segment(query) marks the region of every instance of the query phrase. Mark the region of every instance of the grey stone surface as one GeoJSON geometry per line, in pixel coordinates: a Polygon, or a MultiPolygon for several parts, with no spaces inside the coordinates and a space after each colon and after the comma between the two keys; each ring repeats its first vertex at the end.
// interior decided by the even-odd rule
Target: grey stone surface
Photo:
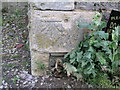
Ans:
{"type": "Polygon", "coordinates": [[[31,51],[31,72],[33,76],[39,76],[46,75],[46,72],[48,68],[49,64],[48,65],[49,61],[49,54],[42,53],[41,55],[39,52],[37,52],[31,51]],[[43,67],[40,65],[45,65],[45,68],[42,69],[41,67],[43,67]]]}
{"type": "Polygon", "coordinates": [[[87,10],[96,10],[103,9],[110,10],[115,9],[116,10],[120,10],[120,3],[114,2],[77,2],[75,6],[76,9],[87,10]]]}
{"type": "Polygon", "coordinates": [[[64,57],[65,54],[68,54],[66,53],[52,53],[49,55],[56,57],[64,57]]]}
{"type": "Polygon", "coordinates": [[[84,32],[83,29],[77,27],[77,25],[81,22],[87,22],[87,23],[91,22],[93,15],[94,17],[94,12],[89,11],[85,12],[87,11],[45,11],[33,10],[31,15],[30,24],[30,38],[30,49],[35,51],[51,53],[54,52],[69,52],[75,48],[78,45],[79,41],[83,39],[84,32]]]}
{"type": "Polygon", "coordinates": [[[46,10],[73,10],[74,8],[74,2],[34,2],[34,6],[35,5],[37,9],[46,10]]]}

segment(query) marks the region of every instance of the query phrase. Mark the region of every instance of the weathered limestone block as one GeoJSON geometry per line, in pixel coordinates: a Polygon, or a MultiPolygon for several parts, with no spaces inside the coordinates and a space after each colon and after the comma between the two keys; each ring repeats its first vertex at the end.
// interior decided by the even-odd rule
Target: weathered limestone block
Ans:
{"type": "Polygon", "coordinates": [[[91,22],[92,19],[94,15],[94,12],[88,11],[45,11],[33,10],[31,16],[30,23],[31,21],[30,28],[30,48],[31,50],[35,50],[41,52],[45,52],[49,53],[56,52],[69,52],[75,48],[78,45],[79,41],[83,39],[84,32],[83,29],[77,27],[77,25],[81,22],[87,22],[87,23],[91,22]]]}
{"type": "Polygon", "coordinates": [[[74,2],[34,2],[34,6],[38,9],[45,10],[73,10],[74,8],[74,2]]]}
{"type": "Polygon", "coordinates": [[[120,3],[117,2],[119,1],[113,2],[109,2],[103,1],[105,2],[77,2],[75,6],[75,9],[88,10],[97,10],[102,9],[111,10],[116,9],[114,10],[119,10],[120,8],[120,3]]]}
{"type": "Polygon", "coordinates": [[[36,76],[40,76],[45,75],[47,70],[48,70],[48,68],[49,64],[48,66],[49,58],[49,54],[42,53],[42,54],[38,52],[34,51],[31,51],[31,56],[32,54],[31,59],[31,71],[32,75],[36,76]]]}

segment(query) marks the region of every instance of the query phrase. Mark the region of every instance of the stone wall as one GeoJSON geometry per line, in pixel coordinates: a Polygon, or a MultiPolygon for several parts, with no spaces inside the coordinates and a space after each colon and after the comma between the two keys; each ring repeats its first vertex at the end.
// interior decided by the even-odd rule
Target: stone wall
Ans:
{"type": "Polygon", "coordinates": [[[100,2],[94,3],[96,2],[46,2],[48,3],[34,2],[36,3],[31,3],[31,8],[29,12],[30,23],[29,24],[30,28],[30,32],[29,36],[30,40],[31,60],[31,66],[32,66],[31,70],[33,75],[41,75],[45,74],[46,70],[42,70],[38,69],[38,65],[35,63],[40,63],[46,65],[44,66],[48,67],[48,62],[50,58],[49,58],[51,54],[56,56],[57,55],[61,55],[61,53],[64,53],[72,51],[78,44],[83,38],[85,31],[84,33],[84,29],[81,29],[77,27],[78,24],[82,22],[90,23],[94,15],[94,13],[100,9],[107,11],[103,14],[107,17],[109,16],[109,11],[113,9],[118,10],[119,10],[119,3],[114,3],[100,2]]]}
{"type": "MultiPolygon", "coordinates": [[[[49,61],[52,60],[50,57],[62,56],[68,52],[72,51],[73,49],[77,47],[78,44],[83,38],[85,31],[83,28],[78,28],[77,26],[78,24],[83,22],[90,23],[96,11],[99,11],[101,8],[104,12],[103,15],[106,20],[108,20],[109,14],[112,9],[116,10],[120,10],[120,3],[113,2],[115,3],[109,2],[45,2],[29,2],[30,6],[30,9],[28,13],[29,17],[29,31],[30,29],[29,37],[31,56],[31,69],[32,75],[39,76],[45,74],[48,69],[49,65],[49,61]]],[[[10,9],[15,10],[21,8],[29,4],[26,2],[3,2],[2,4],[2,8],[6,8],[13,7],[10,9]]]]}
{"type": "Polygon", "coordinates": [[[75,9],[81,10],[92,11],[96,11],[103,10],[104,11],[103,13],[103,17],[106,21],[107,20],[109,19],[109,15],[111,10],[118,10],[119,12],[120,8],[120,2],[76,2],[75,5],[75,9]]]}
{"type": "Polygon", "coordinates": [[[75,9],[88,10],[90,10],[95,11],[100,9],[107,10],[107,11],[110,10],[115,9],[116,10],[120,10],[120,3],[114,2],[76,2],[75,5],[75,9]]]}
{"type": "MultiPolygon", "coordinates": [[[[76,48],[78,44],[83,38],[85,31],[83,28],[78,28],[77,26],[78,24],[83,22],[90,23],[96,11],[99,11],[101,8],[104,12],[103,15],[106,20],[108,20],[109,14],[112,9],[119,10],[120,4],[120,3],[113,2],[115,3],[107,2],[29,2],[30,6],[30,9],[28,13],[29,19],[29,31],[30,29],[29,37],[31,56],[31,71],[33,75],[37,76],[45,74],[48,69],[49,65],[49,61],[53,60],[50,58],[54,56],[58,58],[58,56],[60,57],[76,48]],[[43,68],[44,65],[47,68],[43,68]]],[[[2,4],[3,8],[7,8],[11,7],[15,10],[23,7],[24,6],[28,5],[28,3],[26,2],[3,2],[2,4]]]]}
{"type": "Polygon", "coordinates": [[[83,28],[78,28],[77,26],[78,24],[83,22],[90,23],[96,11],[97,11],[100,9],[101,9],[107,12],[104,13],[105,17],[108,17],[109,15],[110,10],[115,9],[115,10],[119,10],[119,3],[98,2],[97,3],[93,2],[41,2],[33,2],[35,3],[30,3],[29,20],[30,33],[29,36],[30,42],[31,60],[31,70],[33,75],[37,75],[36,76],[45,74],[45,73],[47,69],[38,69],[38,66],[41,65],[45,65],[48,69],[49,60],[51,55],[56,56],[64,55],[67,52],[69,52],[76,48],[78,44],[83,38],[85,31],[83,28]]]}

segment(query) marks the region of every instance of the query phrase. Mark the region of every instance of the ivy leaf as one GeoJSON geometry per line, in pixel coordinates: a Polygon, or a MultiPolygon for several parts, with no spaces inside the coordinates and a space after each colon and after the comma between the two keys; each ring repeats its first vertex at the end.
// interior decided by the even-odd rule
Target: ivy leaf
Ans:
{"type": "Polygon", "coordinates": [[[107,24],[105,23],[107,22],[101,21],[99,26],[98,27],[99,31],[106,27],[107,24]]]}
{"type": "Polygon", "coordinates": [[[84,69],[84,74],[86,74],[90,75],[91,73],[95,78],[96,74],[94,68],[94,66],[96,65],[92,64],[90,66],[84,69]]]}
{"type": "Polygon", "coordinates": [[[89,63],[88,62],[87,60],[83,60],[82,58],[82,62],[81,66],[82,68],[89,63]]]}
{"type": "Polygon", "coordinates": [[[109,55],[112,54],[111,49],[107,46],[103,46],[102,50],[106,52],[105,53],[109,55]]]}
{"type": "MultiPolygon", "coordinates": [[[[82,78],[81,72],[84,76],[84,78],[87,82],[88,81],[87,79],[91,80],[92,79],[98,79],[98,74],[102,73],[107,75],[109,73],[113,74],[114,73],[116,68],[119,68],[120,64],[120,48],[119,46],[120,44],[118,43],[120,39],[118,31],[120,30],[120,27],[114,28],[116,29],[111,31],[113,31],[112,34],[108,33],[106,33],[103,29],[106,25],[106,23],[101,21],[101,16],[103,16],[99,13],[97,13],[94,18],[92,22],[89,24],[82,23],[77,26],[82,27],[84,27],[89,29],[93,31],[92,32],[87,34],[84,36],[84,40],[81,41],[76,49],[66,56],[69,56],[70,59],[69,60],[70,63],[66,63],[65,66],[64,66],[67,72],[68,76],[72,74],[74,76],[78,78],[82,78]],[[112,35],[112,40],[109,40],[109,36],[112,35]],[[106,70],[105,69],[108,71],[108,72],[102,72],[106,70]],[[101,70],[102,67],[104,70],[101,70]]],[[[101,74],[100,77],[102,77],[101,74]]],[[[100,80],[102,81],[101,78],[100,80]]],[[[96,81],[95,83],[97,83],[96,81]]]]}
{"type": "Polygon", "coordinates": [[[74,50],[70,55],[70,57],[71,59],[75,57],[76,57],[76,52],[74,50]]]}
{"type": "Polygon", "coordinates": [[[81,59],[83,55],[82,56],[83,52],[77,52],[77,62],[80,62],[81,59]]]}
{"type": "Polygon", "coordinates": [[[89,59],[90,59],[92,54],[90,53],[92,52],[88,52],[84,53],[84,56],[82,57],[89,59]]]}
{"type": "Polygon", "coordinates": [[[76,60],[76,58],[72,58],[71,60],[70,58],[70,62],[71,64],[75,62],[76,60]]]}
{"type": "Polygon", "coordinates": [[[106,47],[110,45],[110,42],[109,41],[105,41],[103,40],[99,42],[93,45],[98,48],[102,47],[106,47]]]}
{"type": "Polygon", "coordinates": [[[116,42],[113,41],[110,46],[111,46],[111,48],[115,49],[113,50],[117,49],[118,46],[116,42]]]}
{"type": "Polygon", "coordinates": [[[115,60],[112,64],[112,66],[113,68],[117,68],[120,64],[120,60],[116,61],[115,60]]]}
{"type": "Polygon", "coordinates": [[[95,51],[93,47],[91,45],[88,50],[90,52],[94,52],[95,51]]]}
{"type": "Polygon", "coordinates": [[[75,73],[73,75],[78,78],[76,79],[78,80],[83,78],[82,73],[75,73]]]}
{"type": "Polygon", "coordinates": [[[69,76],[73,73],[78,71],[77,70],[76,67],[75,67],[69,63],[64,63],[63,65],[66,71],[67,71],[67,75],[69,76]]]}
{"type": "Polygon", "coordinates": [[[96,56],[99,62],[103,65],[107,64],[106,63],[106,61],[104,57],[103,56],[102,52],[98,52],[97,54],[96,52],[96,56]]]}
{"type": "Polygon", "coordinates": [[[85,41],[83,45],[83,47],[88,47],[89,46],[88,41],[85,41]]]}
{"type": "Polygon", "coordinates": [[[118,31],[120,30],[120,26],[118,27],[116,27],[115,30],[112,30],[112,39],[113,41],[117,40],[118,42],[119,33],[118,35],[119,32],[118,31]]]}
{"type": "Polygon", "coordinates": [[[96,23],[94,22],[92,22],[88,27],[89,30],[95,31],[97,28],[96,23]],[[96,26],[96,27],[95,28],[95,26],[96,26]]]}
{"type": "Polygon", "coordinates": [[[65,58],[70,57],[68,56],[72,53],[71,52],[67,53],[64,57],[65,58]]]}
{"type": "Polygon", "coordinates": [[[94,35],[98,37],[99,35],[99,38],[107,40],[109,35],[107,35],[109,34],[104,32],[104,31],[97,31],[93,33],[94,35]]]}

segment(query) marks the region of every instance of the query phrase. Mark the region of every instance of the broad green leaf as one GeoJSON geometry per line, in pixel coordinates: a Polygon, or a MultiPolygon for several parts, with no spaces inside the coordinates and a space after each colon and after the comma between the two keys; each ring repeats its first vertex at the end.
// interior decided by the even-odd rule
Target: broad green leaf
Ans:
{"type": "Polygon", "coordinates": [[[120,55],[120,47],[119,45],[117,50],[120,55]]]}
{"type": "Polygon", "coordinates": [[[82,56],[83,52],[77,52],[77,62],[81,62],[80,61],[83,56],[83,54],[82,56]]]}
{"type": "Polygon", "coordinates": [[[91,46],[94,42],[95,38],[93,37],[91,37],[88,41],[91,46]]]}
{"type": "Polygon", "coordinates": [[[88,47],[89,45],[87,41],[85,41],[83,45],[83,47],[88,47]]]}
{"type": "Polygon", "coordinates": [[[96,31],[97,27],[95,23],[93,21],[88,27],[89,30],[96,31]],[[96,26],[96,27],[95,28],[95,26],[96,26]]]}
{"type": "Polygon", "coordinates": [[[71,64],[75,62],[76,60],[76,58],[72,58],[71,60],[70,58],[70,62],[71,64]]]}
{"type": "Polygon", "coordinates": [[[88,50],[90,52],[94,52],[95,51],[93,47],[91,45],[88,50]]]}
{"type": "Polygon", "coordinates": [[[70,57],[68,56],[72,53],[71,52],[67,53],[64,57],[65,58],[70,57]]]}
{"type": "Polygon", "coordinates": [[[70,57],[71,59],[75,57],[76,57],[76,52],[74,50],[70,55],[70,57]]]}
{"type": "Polygon", "coordinates": [[[110,46],[111,46],[111,48],[115,50],[116,48],[117,50],[118,44],[117,43],[113,41],[110,46]]]}
{"type": "Polygon", "coordinates": [[[102,47],[106,47],[110,45],[111,44],[110,41],[106,41],[102,40],[102,41],[95,44],[93,45],[98,48],[102,47]]]}
{"type": "Polygon", "coordinates": [[[96,12],[94,18],[95,20],[100,19],[101,16],[102,18],[102,13],[96,12]]]}
{"type": "Polygon", "coordinates": [[[115,29],[116,35],[117,37],[116,36],[117,39],[116,40],[120,41],[120,26],[117,26],[115,29]]]}
{"type": "Polygon", "coordinates": [[[105,47],[109,45],[110,43],[110,41],[102,41],[100,42],[103,47],[105,47]]]}
{"type": "Polygon", "coordinates": [[[112,40],[114,41],[118,41],[119,35],[120,26],[118,27],[116,27],[115,30],[112,30],[112,40]]]}
{"type": "Polygon", "coordinates": [[[113,69],[114,68],[118,68],[116,67],[120,66],[120,60],[116,61],[115,60],[112,64],[113,69]]]}
{"type": "Polygon", "coordinates": [[[102,65],[106,64],[106,61],[101,52],[97,52],[99,53],[96,53],[96,56],[98,60],[102,65]]]}
{"type": "Polygon", "coordinates": [[[64,65],[64,67],[67,72],[67,74],[68,76],[74,72],[78,72],[77,71],[76,67],[75,67],[69,63],[64,63],[63,67],[64,65]]]}
{"type": "Polygon", "coordinates": [[[84,58],[85,57],[88,59],[92,58],[91,57],[91,52],[87,52],[84,54],[84,58]]]}
{"type": "Polygon", "coordinates": [[[87,60],[82,60],[81,68],[82,66],[82,68],[89,63],[88,62],[87,60]]]}
{"type": "Polygon", "coordinates": [[[113,59],[113,54],[111,52],[109,55],[109,59],[111,60],[111,62],[115,61],[113,59]]]}
{"type": "Polygon", "coordinates": [[[85,68],[84,73],[84,74],[88,74],[88,75],[92,74],[94,77],[96,74],[94,68],[94,64],[91,64],[89,67],[85,68]]]}
{"type": "Polygon", "coordinates": [[[97,20],[94,22],[96,26],[99,26],[101,24],[101,20],[97,20]]]}
{"type": "Polygon", "coordinates": [[[120,62],[120,53],[116,52],[115,56],[114,57],[115,60],[113,61],[118,61],[119,60],[120,62]]]}
{"type": "Polygon", "coordinates": [[[101,21],[99,28],[98,26],[99,30],[101,30],[106,27],[107,24],[105,23],[107,22],[101,21]]]}
{"type": "Polygon", "coordinates": [[[109,55],[110,54],[112,54],[111,49],[107,46],[103,46],[102,50],[106,52],[105,53],[109,55]]]}
{"type": "Polygon", "coordinates": [[[82,73],[75,73],[73,75],[78,78],[76,79],[78,80],[83,78],[82,73]]]}
{"type": "Polygon", "coordinates": [[[2,15],[0,15],[0,26],[2,26],[2,15]]]}
{"type": "Polygon", "coordinates": [[[102,39],[103,39],[107,40],[109,35],[107,35],[109,34],[104,32],[104,31],[97,31],[93,33],[94,35],[102,39]]]}

